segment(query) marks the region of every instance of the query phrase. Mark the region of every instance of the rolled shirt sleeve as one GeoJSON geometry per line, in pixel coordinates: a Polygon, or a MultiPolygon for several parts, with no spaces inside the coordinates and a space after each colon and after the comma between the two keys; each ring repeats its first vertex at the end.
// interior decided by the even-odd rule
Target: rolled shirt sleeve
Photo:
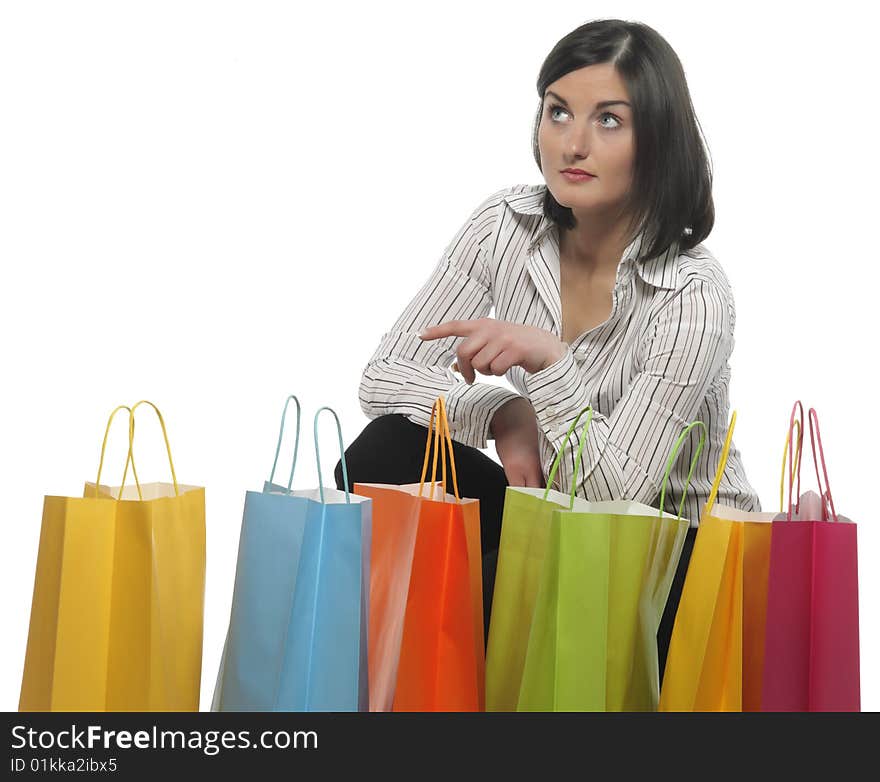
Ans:
{"type": "MultiPolygon", "coordinates": [[[[688,282],[659,312],[638,352],[637,373],[610,415],[593,414],[583,452],[577,494],[595,500],[624,498],[649,503],[659,495],[667,461],[676,441],[698,411],[709,388],[732,353],[735,316],[731,294],[714,281],[697,278],[688,282]]],[[[540,427],[557,455],[561,447],[566,449],[556,474],[560,491],[571,491],[579,440],[587,416],[582,417],[577,428],[567,440],[567,431],[582,409],[590,404],[591,390],[585,384],[575,356],[569,346],[563,358],[524,379],[540,427]]],[[[548,476],[553,459],[542,466],[548,476]]]]}
{"type": "Polygon", "coordinates": [[[404,414],[412,421],[426,427],[430,425],[431,410],[438,396],[444,395],[452,438],[474,448],[486,449],[492,416],[505,403],[521,395],[500,385],[480,382],[468,384],[451,370],[461,337],[452,336],[425,341],[417,336],[426,327],[453,320],[477,319],[489,316],[492,306],[491,279],[485,249],[493,234],[496,207],[502,191],[497,191],[482,201],[456,233],[425,283],[382,338],[378,347],[363,370],[359,390],[360,409],[370,418],[393,413],[404,414]]]}

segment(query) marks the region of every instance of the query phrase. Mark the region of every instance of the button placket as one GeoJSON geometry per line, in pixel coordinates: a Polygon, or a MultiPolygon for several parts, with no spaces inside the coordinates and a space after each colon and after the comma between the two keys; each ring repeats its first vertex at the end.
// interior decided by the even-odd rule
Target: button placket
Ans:
{"type": "Polygon", "coordinates": [[[612,309],[611,318],[615,317],[627,302],[631,290],[631,286],[634,270],[631,265],[628,264],[623,274],[619,276],[615,283],[612,295],[612,309]]]}

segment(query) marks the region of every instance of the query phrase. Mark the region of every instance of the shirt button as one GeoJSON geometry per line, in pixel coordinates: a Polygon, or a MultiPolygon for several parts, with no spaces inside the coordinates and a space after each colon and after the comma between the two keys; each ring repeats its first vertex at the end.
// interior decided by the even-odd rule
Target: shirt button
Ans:
{"type": "Polygon", "coordinates": [[[551,405],[547,407],[546,411],[549,416],[553,416],[557,413],[557,408],[553,405],[551,405]]]}

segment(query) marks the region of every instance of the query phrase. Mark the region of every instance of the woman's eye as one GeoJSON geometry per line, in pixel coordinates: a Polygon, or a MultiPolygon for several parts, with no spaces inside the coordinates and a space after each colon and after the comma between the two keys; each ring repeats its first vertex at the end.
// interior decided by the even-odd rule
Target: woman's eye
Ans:
{"type": "MultiPolygon", "coordinates": [[[[615,121],[616,125],[602,125],[607,129],[615,129],[620,126],[621,122],[617,116],[609,112],[605,112],[600,116],[600,120],[607,117],[611,118],[615,121]]],[[[555,113],[557,110],[567,114],[567,110],[557,104],[549,106],[549,112],[551,119],[555,120],[555,113]]]]}
{"type": "Polygon", "coordinates": [[[603,126],[609,129],[614,129],[620,126],[620,122],[616,116],[610,113],[605,112],[601,116],[602,118],[607,117],[613,118],[616,124],[613,126],[603,126]]]}

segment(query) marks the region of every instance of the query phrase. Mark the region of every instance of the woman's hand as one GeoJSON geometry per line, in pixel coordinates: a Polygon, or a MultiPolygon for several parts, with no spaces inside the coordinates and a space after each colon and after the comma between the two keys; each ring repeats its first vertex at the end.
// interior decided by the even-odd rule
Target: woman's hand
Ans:
{"type": "Polygon", "coordinates": [[[545,485],[540,457],[539,432],[534,410],[529,400],[523,397],[518,397],[507,402],[496,411],[490,423],[490,430],[495,441],[495,447],[505,472],[509,485],[541,488],[545,485]]]}
{"type": "Polygon", "coordinates": [[[566,345],[552,333],[532,326],[502,321],[492,318],[482,318],[474,320],[455,320],[428,327],[418,335],[425,341],[450,336],[466,337],[457,348],[457,365],[466,382],[470,384],[475,380],[474,369],[485,375],[504,376],[512,366],[518,365],[530,373],[536,373],[565,356],[566,345]]]}

